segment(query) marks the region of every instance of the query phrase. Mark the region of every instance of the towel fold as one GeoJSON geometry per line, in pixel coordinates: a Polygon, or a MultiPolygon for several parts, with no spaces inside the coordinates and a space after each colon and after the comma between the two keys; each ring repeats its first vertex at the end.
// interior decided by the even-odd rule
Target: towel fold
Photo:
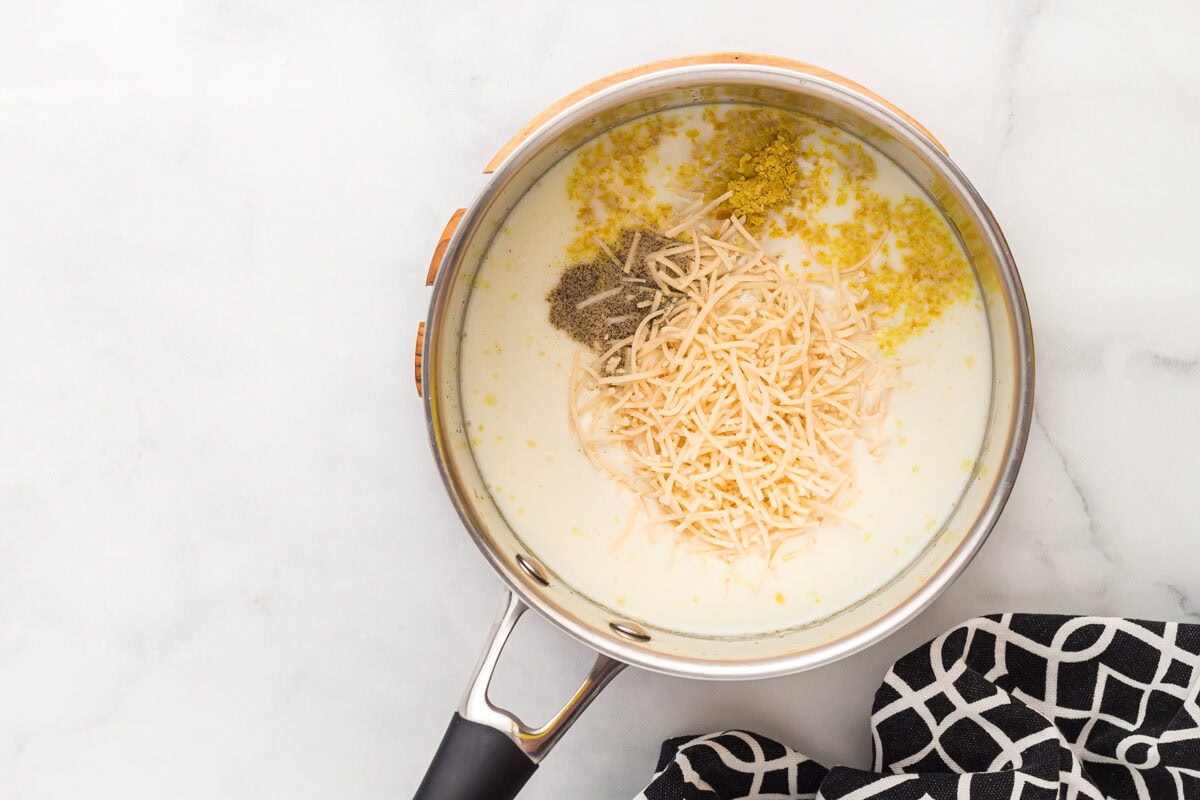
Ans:
{"type": "Polygon", "coordinates": [[[804,798],[828,800],[1072,800],[1200,798],[1200,674],[1200,625],[1098,617],[1008,613],[977,618],[953,629],[895,662],[876,693],[872,712],[873,770],[824,766],[764,736],[737,730],[671,739],[664,743],[654,779],[635,800],[797,800],[804,798]]]}

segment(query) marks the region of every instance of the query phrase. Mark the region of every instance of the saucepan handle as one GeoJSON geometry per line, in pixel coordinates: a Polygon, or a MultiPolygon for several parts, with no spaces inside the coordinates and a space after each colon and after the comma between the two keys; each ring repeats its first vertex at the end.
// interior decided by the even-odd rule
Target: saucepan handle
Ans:
{"type": "Polygon", "coordinates": [[[415,796],[415,800],[509,800],[515,797],[538,766],[506,735],[489,726],[467,720],[455,712],[439,747],[415,796]]]}
{"type": "Polygon", "coordinates": [[[530,728],[511,713],[493,705],[488,698],[488,688],[505,643],[527,606],[510,591],[505,596],[501,611],[468,688],[416,793],[414,800],[510,800],[515,797],[534,772],[541,760],[594,698],[626,665],[599,653],[592,670],[576,692],[549,722],[538,728],[530,728]]]}

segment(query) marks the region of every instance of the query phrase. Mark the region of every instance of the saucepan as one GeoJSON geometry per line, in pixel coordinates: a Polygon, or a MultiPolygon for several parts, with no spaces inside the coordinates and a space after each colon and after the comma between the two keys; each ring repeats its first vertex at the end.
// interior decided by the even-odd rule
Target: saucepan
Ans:
{"type": "Polygon", "coordinates": [[[859,85],[811,65],[770,57],[726,53],[653,63],[598,81],[551,106],[510,141],[485,170],[492,175],[473,204],[452,216],[430,266],[432,301],[418,334],[416,378],[423,396],[431,447],[448,492],[469,535],[507,588],[501,612],[463,699],[416,795],[421,800],[476,800],[514,797],[541,761],[602,688],[627,664],[674,676],[719,680],[759,679],[798,672],[836,661],[879,641],[917,615],[959,575],[989,536],[1014,483],[1030,427],[1034,373],[1032,337],[1025,299],[1011,253],[992,214],[962,172],[924,128],[894,106],[859,85]],[[477,270],[490,243],[521,196],[560,158],[604,131],[646,114],[701,103],[760,104],[810,116],[846,131],[873,145],[909,174],[949,220],[967,252],[980,287],[989,331],[993,376],[985,432],[973,472],[951,515],[925,548],[891,581],[853,605],[807,625],[743,636],[701,636],[657,626],[653,619],[632,619],[576,590],[528,548],[494,502],[473,456],[462,408],[464,388],[459,367],[462,329],[477,270]],[[522,613],[530,608],[598,654],[580,688],[547,723],[532,726],[488,700],[488,686],[506,641],[522,613]]]}

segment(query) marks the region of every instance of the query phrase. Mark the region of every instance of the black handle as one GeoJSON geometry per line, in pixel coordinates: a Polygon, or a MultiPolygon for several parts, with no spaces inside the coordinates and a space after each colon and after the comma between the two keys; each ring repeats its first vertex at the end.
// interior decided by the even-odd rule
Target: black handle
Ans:
{"type": "Polygon", "coordinates": [[[513,800],[538,767],[514,742],[498,730],[463,718],[455,712],[436,753],[413,800],[513,800]]]}

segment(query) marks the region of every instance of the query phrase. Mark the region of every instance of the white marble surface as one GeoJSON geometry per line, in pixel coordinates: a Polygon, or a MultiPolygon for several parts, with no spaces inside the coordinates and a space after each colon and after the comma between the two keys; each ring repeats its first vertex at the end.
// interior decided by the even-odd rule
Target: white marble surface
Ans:
{"type": "MultiPolygon", "coordinates": [[[[1027,286],[1039,351],[1036,424],[1013,500],[983,553],[950,591],[902,633],[831,668],[757,684],[707,684],[627,670],[593,706],[530,783],[525,797],[631,797],[649,775],[661,738],[728,725],[755,728],[831,762],[866,764],[870,696],[889,661],[966,616],[1008,608],[1195,619],[1200,612],[1195,483],[1200,476],[1200,203],[1200,13],[1194,3],[659,3],[477,3],[210,0],[40,3],[8,0],[0,5],[0,798],[389,798],[410,796],[459,696],[495,610],[501,588],[459,526],[436,476],[411,378],[411,337],[429,296],[421,280],[444,219],[483,185],[479,170],[502,141],[542,106],[591,79],[656,57],[736,48],[802,58],[848,75],[895,101],[934,131],[985,196],[1006,231],[1027,286]]],[[[588,661],[582,649],[535,619],[518,630],[518,657],[505,663],[498,696],[533,717],[562,697],[588,661]]]]}

